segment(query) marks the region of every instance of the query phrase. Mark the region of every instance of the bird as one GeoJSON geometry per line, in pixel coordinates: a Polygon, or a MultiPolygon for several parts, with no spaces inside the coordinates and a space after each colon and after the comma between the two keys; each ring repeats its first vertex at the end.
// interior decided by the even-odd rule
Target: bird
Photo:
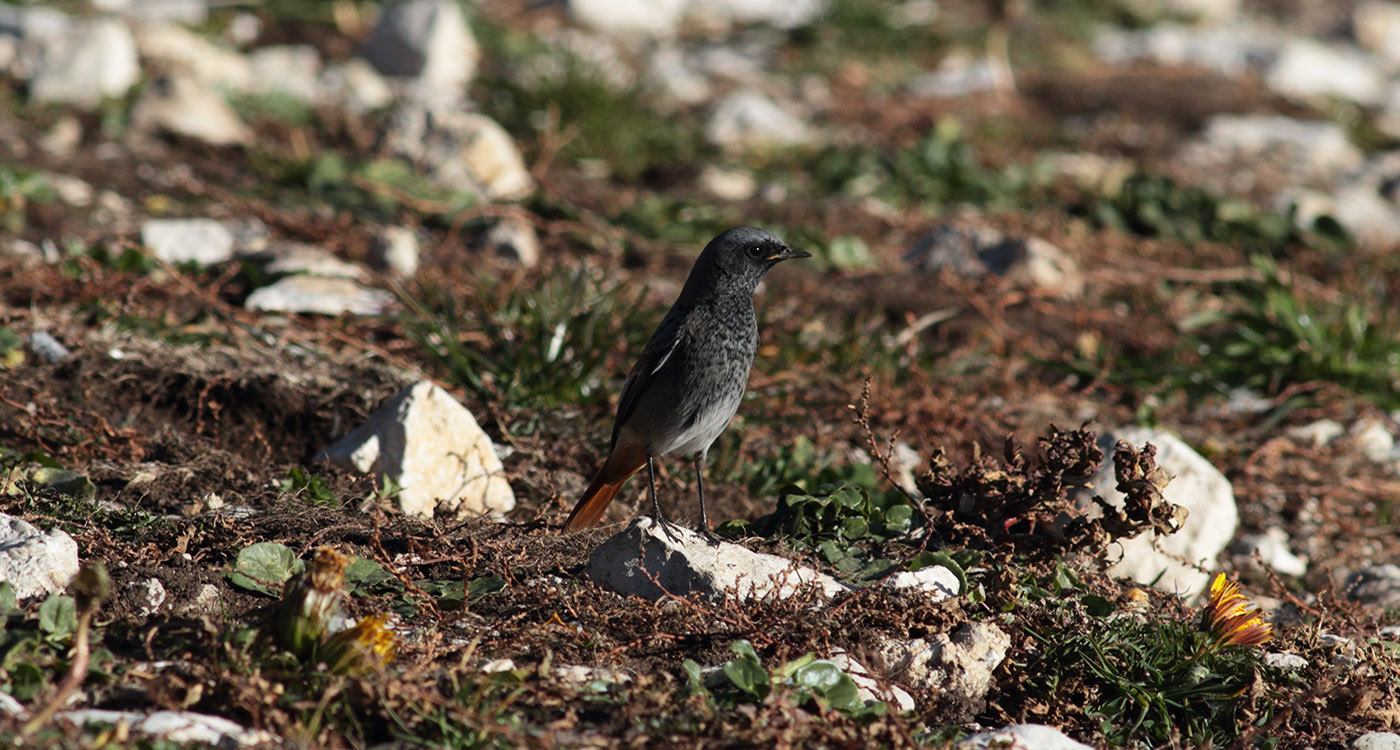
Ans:
{"type": "Polygon", "coordinates": [[[643,467],[647,467],[652,513],[663,532],[674,538],[670,523],[662,514],[655,487],[655,460],[661,456],[689,456],[695,468],[702,534],[713,541],[704,500],[703,467],[709,448],[733,418],[746,390],[748,375],[758,349],[758,330],[753,298],[757,285],[774,266],[785,260],[811,257],[811,253],[791,249],[775,234],[749,225],[727,229],[709,242],[698,256],[681,291],[644,348],[625,381],[614,422],[608,456],[561,528],[568,532],[595,525],[625,482],[643,467]]]}

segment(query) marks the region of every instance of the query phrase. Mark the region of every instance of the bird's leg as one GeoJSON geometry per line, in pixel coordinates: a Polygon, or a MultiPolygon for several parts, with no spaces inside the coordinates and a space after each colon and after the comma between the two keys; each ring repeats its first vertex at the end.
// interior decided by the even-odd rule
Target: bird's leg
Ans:
{"type": "Polygon", "coordinates": [[[666,519],[662,512],[658,499],[655,485],[654,466],[654,458],[648,454],[647,461],[649,488],[653,514],[659,528],[673,542],[679,541],[673,529],[670,521],[666,519]]]}
{"type": "Polygon", "coordinates": [[[700,510],[700,523],[699,532],[711,543],[719,543],[719,538],[712,532],[708,519],[704,497],[703,482],[703,466],[705,458],[704,452],[695,454],[693,461],[695,469],[700,510]]]}

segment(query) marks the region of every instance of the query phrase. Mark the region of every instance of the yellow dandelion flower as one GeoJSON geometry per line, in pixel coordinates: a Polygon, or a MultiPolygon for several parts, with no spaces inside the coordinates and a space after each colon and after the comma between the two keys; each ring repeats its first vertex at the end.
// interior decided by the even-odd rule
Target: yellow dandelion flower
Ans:
{"type": "Polygon", "coordinates": [[[376,615],[363,618],[353,627],[336,634],[325,642],[320,652],[321,660],[329,671],[340,674],[361,675],[376,671],[388,665],[398,653],[398,637],[388,625],[389,615],[376,615]]]}
{"type": "Polygon", "coordinates": [[[1209,598],[1202,612],[1201,629],[1211,636],[1212,643],[1216,646],[1258,646],[1270,640],[1273,635],[1273,627],[1262,619],[1257,606],[1241,595],[1237,582],[1227,580],[1224,574],[1219,574],[1212,583],[1209,598]]]}

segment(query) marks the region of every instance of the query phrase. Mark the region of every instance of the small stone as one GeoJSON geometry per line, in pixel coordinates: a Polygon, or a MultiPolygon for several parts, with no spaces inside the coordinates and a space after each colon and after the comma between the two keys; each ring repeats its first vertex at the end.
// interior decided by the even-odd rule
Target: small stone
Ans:
{"type": "Polygon", "coordinates": [[[62,202],[70,206],[82,208],[90,206],[94,200],[95,190],[91,184],[75,176],[55,173],[45,173],[44,179],[62,202]]]}
{"type": "Polygon", "coordinates": [[[154,577],[141,581],[132,582],[129,586],[127,595],[136,608],[139,617],[145,617],[155,613],[165,601],[167,596],[165,588],[159,579],[154,577]]]}
{"type": "Polygon", "coordinates": [[[320,89],[325,100],[345,107],[352,112],[364,113],[387,107],[393,100],[393,91],[383,77],[367,62],[358,57],[329,64],[320,77],[320,89]]]}
{"type": "Polygon", "coordinates": [[[1187,596],[1205,589],[1210,576],[1195,566],[1208,570],[1216,568],[1218,556],[1233,538],[1238,522],[1238,512],[1231,484],[1219,470],[1182,440],[1164,431],[1133,427],[1103,433],[1097,442],[1106,459],[1091,480],[1095,492],[1117,508],[1122,506],[1125,496],[1115,488],[1117,483],[1111,457],[1118,441],[1123,440],[1140,449],[1147,442],[1157,447],[1156,464],[1172,478],[1162,493],[1168,502],[1185,507],[1189,513],[1180,530],[1173,535],[1154,538],[1151,532],[1120,541],[1111,548],[1122,553],[1109,572],[1144,584],[1153,583],[1160,590],[1187,596]]]}
{"type": "Polygon", "coordinates": [[[494,674],[504,672],[512,671],[516,669],[516,665],[513,660],[506,658],[501,658],[490,661],[483,665],[480,671],[485,674],[494,674]]]}
{"type": "Polygon", "coordinates": [[[227,261],[234,257],[234,237],[219,221],[202,218],[187,219],[153,219],[146,221],[141,230],[142,243],[158,258],[169,263],[195,262],[204,265],[212,265],[227,261]]]}
{"type": "Polygon", "coordinates": [[[794,29],[810,25],[822,17],[828,10],[828,0],[690,0],[687,9],[688,13],[711,23],[717,22],[743,25],[764,24],[783,29],[794,29]]]}
{"type": "Polygon", "coordinates": [[[1233,554],[1251,558],[1258,555],[1265,565],[1281,574],[1291,576],[1302,576],[1306,574],[1308,567],[1306,560],[1297,556],[1291,551],[1287,532],[1283,528],[1271,527],[1262,534],[1254,534],[1243,536],[1230,545],[1230,549],[1233,554]]]}
{"type": "Polygon", "coordinates": [[[1300,655],[1289,653],[1266,653],[1263,658],[1264,663],[1268,666],[1279,669],[1300,670],[1307,668],[1309,664],[1308,660],[1300,655]]]}
{"type": "Polygon", "coordinates": [[[1188,65],[1202,67],[1222,76],[1236,78],[1258,69],[1274,59],[1277,47],[1284,42],[1282,33],[1273,28],[1241,20],[1221,28],[1202,28],[1172,23],[1160,23],[1140,31],[1126,31],[1105,23],[1096,35],[1093,44],[1095,53],[1107,63],[1121,64],[1144,59],[1171,66],[1188,65]]]}
{"type": "Polygon", "coordinates": [[[133,128],[142,132],[162,132],[194,138],[218,146],[250,143],[252,139],[252,130],[241,121],[222,95],[185,73],[172,73],[152,81],[132,109],[131,120],[133,128]]]}
{"type": "Polygon", "coordinates": [[[821,596],[830,597],[849,589],[834,578],[781,557],[753,552],[741,546],[726,542],[712,544],[696,532],[680,527],[673,528],[674,539],[659,529],[649,516],[638,516],[623,530],[603,542],[589,557],[588,576],[600,586],[625,596],[636,596],[653,601],[663,599],[667,593],[683,597],[696,592],[709,601],[719,601],[729,595],[744,600],[772,597],[784,599],[812,586],[821,596]]]}
{"type": "Polygon", "coordinates": [[[564,682],[596,687],[605,690],[612,686],[626,684],[633,681],[633,676],[618,670],[580,665],[569,665],[565,666],[554,667],[551,672],[556,678],[564,682]]]}
{"type": "Polygon", "coordinates": [[[1347,579],[1344,589],[1349,598],[1380,609],[1391,610],[1400,609],[1400,565],[1387,563],[1369,566],[1350,575],[1347,579]]]}
{"type": "Polygon", "coordinates": [[[61,362],[71,357],[71,352],[46,331],[36,331],[30,334],[28,342],[31,350],[43,361],[50,364],[61,362]]]}
{"type": "Polygon", "coordinates": [[[282,279],[274,284],[255,289],[244,302],[245,309],[260,311],[338,315],[346,313],[361,315],[375,315],[385,312],[393,302],[393,296],[381,290],[365,287],[351,279],[293,275],[282,279]]]}
{"type": "Polygon", "coordinates": [[[970,720],[985,707],[985,699],[994,684],[993,672],[1005,658],[1011,646],[1010,636],[991,623],[973,622],[961,626],[949,633],[936,633],[928,639],[886,639],[878,643],[875,650],[882,671],[888,677],[914,687],[933,691],[940,695],[940,702],[956,709],[959,715],[955,720],[962,721],[970,720]]]}
{"type": "Polygon", "coordinates": [[[8,693],[0,692],[0,716],[26,717],[28,713],[24,706],[16,699],[8,693]]]}
{"type": "Polygon", "coordinates": [[[169,23],[147,23],[138,26],[136,40],[142,56],[152,61],[159,62],[164,69],[186,73],[205,86],[221,88],[227,91],[247,91],[253,87],[255,77],[252,64],[245,55],[209,41],[198,34],[182,26],[169,23]]]}
{"type": "Polygon", "coordinates": [[[1311,444],[1315,448],[1322,447],[1346,432],[1345,427],[1335,420],[1327,419],[1322,419],[1308,424],[1290,428],[1284,432],[1288,437],[1299,442],[1311,444]]]}
{"type": "Polygon", "coordinates": [[[719,199],[731,202],[740,202],[749,200],[757,193],[758,185],[752,172],[740,169],[724,169],[710,164],[703,168],[699,178],[702,188],[719,199]]]}
{"type": "Polygon", "coordinates": [[[1033,237],[1011,237],[989,228],[946,225],[936,228],[919,239],[904,256],[905,261],[921,271],[934,272],[945,268],[972,279],[993,273],[1021,286],[1064,297],[1075,297],[1082,294],[1084,286],[1083,275],[1073,258],[1048,241],[1033,237]]]}
{"type": "Polygon", "coordinates": [[[1091,746],[1081,743],[1070,738],[1057,729],[1049,726],[1032,724],[1011,725],[996,731],[980,733],[964,739],[954,746],[956,750],[1092,750],[1091,746]]]}
{"type": "Polygon", "coordinates": [[[430,180],[447,189],[461,191],[492,201],[523,198],[534,190],[534,182],[513,140],[498,123],[483,115],[465,112],[452,108],[433,108],[418,102],[406,102],[398,107],[389,118],[381,143],[384,149],[422,169],[430,180]]]}
{"type": "Polygon", "coordinates": [[[889,589],[906,590],[927,594],[932,601],[939,601],[956,596],[960,593],[961,584],[956,574],[947,568],[936,565],[930,565],[915,571],[901,571],[885,579],[884,586],[889,589]]]}
{"type": "Polygon", "coordinates": [[[907,87],[912,95],[923,98],[958,98],[998,88],[997,76],[991,64],[984,58],[973,58],[963,55],[954,55],[944,60],[938,71],[918,75],[907,83],[907,87]]]}
{"type": "Polygon", "coordinates": [[[816,138],[815,132],[804,120],[756,89],[741,89],[727,95],[718,103],[705,131],[710,141],[725,148],[756,149],[792,146],[812,143],[816,138]]]}
{"type": "Polygon", "coordinates": [[[1360,166],[1364,159],[1361,150],[1351,143],[1346,131],[1342,126],[1326,121],[1308,121],[1273,115],[1243,115],[1224,114],[1211,117],[1200,135],[1184,145],[1180,152],[1182,160],[1205,169],[1227,169],[1239,165],[1266,161],[1297,180],[1330,182],[1349,170],[1360,166]]]}
{"type": "Polygon", "coordinates": [[[654,52],[642,72],[648,84],[672,103],[691,106],[700,104],[712,98],[714,89],[708,77],[697,70],[685,53],[676,47],[668,44],[660,47],[654,52]]]}
{"type": "Polygon", "coordinates": [[[377,231],[370,245],[370,260],[376,267],[388,270],[402,277],[412,277],[417,273],[420,262],[420,246],[416,233],[408,227],[384,227],[377,231]]]}
{"type": "Polygon", "coordinates": [[[567,0],[570,15],[581,25],[607,36],[620,39],[634,39],[640,37],[671,37],[677,35],[683,14],[691,0],[567,0]]]}
{"type": "Polygon", "coordinates": [[[838,649],[826,659],[847,674],[856,685],[858,698],[865,702],[880,701],[887,703],[891,708],[900,713],[914,710],[915,703],[912,697],[907,691],[896,685],[882,685],[864,665],[849,655],[846,651],[838,649]]]}
{"type": "Polygon", "coordinates": [[[98,17],[74,22],[68,32],[44,42],[37,66],[29,82],[29,96],[36,101],[63,103],[93,109],[102,99],[122,96],[139,80],[140,72],[136,43],[127,25],[119,19],[98,17]]]}
{"type": "Polygon", "coordinates": [[[82,727],[92,724],[127,726],[130,733],[176,744],[195,744],[220,747],[253,747],[273,744],[275,738],[270,732],[246,728],[225,718],[182,711],[159,711],[149,714],[133,711],[84,709],[57,713],[54,719],[82,727]]]}
{"type": "Polygon", "coordinates": [[[1365,105],[1379,104],[1382,99],[1382,77],[1363,53],[1352,48],[1331,46],[1310,38],[1297,37],[1286,44],[1265,77],[1265,83],[1274,92],[1291,98],[1306,99],[1321,97],[1335,97],[1365,105]]]}
{"type": "Polygon", "coordinates": [[[1360,453],[1370,461],[1382,464],[1394,461],[1395,439],[1388,427],[1381,421],[1369,418],[1358,421],[1351,429],[1352,439],[1360,453]]]}
{"type": "Polygon", "coordinates": [[[1389,732],[1370,732],[1357,737],[1351,744],[1352,750],[1400,750],[1400,734],[1389,732]]]}
{"type": "Polygon", "coordinates": [[[502,217],[494,222],[483,238],[483,244],[486,249],[500,257],[511,259],[528,268],[537,265],[540,253],[538,237],[532,224],[518,217],[502,217]]]}
{"type": "Polygon", "coordinates": [[[81,143],[83,134],[81,122],[75,117],[71,116],[62,116],[45,133],[40,142],[40,147],[45,151],[53,155],[63,157],[73,154],[81,143]]]}
{"type": "Polygon", "coordinates": [[[129,20],[141,22],[172,21],[191,26],[203,24],[207,20],[209,7],[214,4],[211,0],[90,0],[93,7],[98,10],[119,14],[129,20]]]}
{"type": "Polygon", "coordinates": [[[409,515],[431,518],[439,507],[459,517],[511,511],[515,506],[514,496],[488,435],[482,431],[472,414],[443,389],[425,380],[405,388],[368,417],[364,424],[325,450],[320,459],[342,468],[391,478],[401,490],[396,497],[401,509],[409,515]]]}
{"type": "Polygon", "coordinates": [[[312,46],[304,44],[262,47],[249,53],[248,58],[252,72],[252,90],[263,92],[274,92],[288,95],[304,102],[316,102],[321,96],[320,78],[322,65],[319,52],[312,46]]]}
{"type": "Polygon", "coordinates": [[[279,241],[270,243],[259,252],[245,256],[249,260],[260,265],[265,272],[272,275],[287,275],[303,273],[315,276],[334,278],[363,279],[367,274],[361,266],[341,259],[319,247],[301,242],[279,241]]]}
{"type": "Polygon", "coordinates": [[[79,564],[77,543],[65,531],[55,528],[45,533],[26,521],[0,513],[0,581],[9,582],[19,600],[42,596],[63,590],[78,572],[79,564]]]}
{"type": "Polygon", "coordinates": [[[475,74],[480,55],[479,47],[458,4],[449,0],[402,0],[384,8],[368,40],[359,53],[381,73],[390,76],[413,78],[428,90],[454,99],[461,95],[475,74]]]}
{"type": "Polygon", "coordinates": [[[1400,68],[1400,4],[1389,0],[1364,0],[1356,5],[1353,15],[1353,33],[1359,43],[1380,57],[1392,71],[1400,68]]]}
{"type": "Polygon", "coordinates": [[[178,608],[177,614],[188,617],[196,617],[215,613],[222,605],[222,598],[218,586],[206,583],[201,585],[195,595],[187,602],[178,608]]]}

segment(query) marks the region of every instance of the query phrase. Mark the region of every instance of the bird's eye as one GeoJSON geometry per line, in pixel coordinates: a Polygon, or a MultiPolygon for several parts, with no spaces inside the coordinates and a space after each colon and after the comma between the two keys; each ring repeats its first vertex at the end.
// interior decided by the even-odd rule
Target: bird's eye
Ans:
{"type": "Polygon", "coordinates": [[[763,248],[757,245],[753,245],[748,247],[746,251],[748,256],[756,259],[762,257],[764,253],[763,248]]]}

